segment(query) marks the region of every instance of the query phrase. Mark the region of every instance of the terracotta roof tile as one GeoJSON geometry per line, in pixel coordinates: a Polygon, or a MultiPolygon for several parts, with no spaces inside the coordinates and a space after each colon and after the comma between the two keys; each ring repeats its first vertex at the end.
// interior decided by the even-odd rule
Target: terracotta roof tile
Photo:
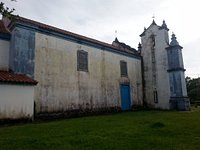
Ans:
{"type": "Polygon", "coordinates": [[[36,85],[37,83],[38,82],[25,75],[21,74],[16,74],[11,72],[5,71],[0,71],[0,82],[7,83],[21,84],[25,84],[36,85]]]}

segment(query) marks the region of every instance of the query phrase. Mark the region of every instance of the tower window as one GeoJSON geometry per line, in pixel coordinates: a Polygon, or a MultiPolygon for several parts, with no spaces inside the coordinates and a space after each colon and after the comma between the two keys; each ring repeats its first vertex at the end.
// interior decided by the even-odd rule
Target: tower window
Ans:
{"type": "Polygon", "coordinates": [[[158,99],[157,90],[156,90],[152,93],[154,93],[154,103],[158,103],[158,99]]]}
{"type": "Polygon", "coordinates": [[[155,47],[155,35],[151,35],[152,46],[155,47]]]}
{"type": "Polygon", "coordinates": [[[120,66],[121,72],[121,76],[123,76],[127,77],[128,76],[127,69],[127,62],[123,61],[120,61],[120,66]]]}
{"type": "Polygon", "coordinates": [[[77,70],[80,71],[86,71],[87,73],[88,69],[88,52],[82,50],[78,50],[77,53],[77,70]]]}

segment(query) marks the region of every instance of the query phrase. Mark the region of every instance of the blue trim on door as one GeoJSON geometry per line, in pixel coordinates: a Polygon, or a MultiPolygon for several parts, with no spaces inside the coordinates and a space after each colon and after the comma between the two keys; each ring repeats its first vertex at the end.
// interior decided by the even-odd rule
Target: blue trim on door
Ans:
{"type": "Polygon", "coordinates": [[[121,84],[120,86],[121,100],[121,107],[123,111],[128,110],[132,109],[131,108],[130,93],[130,86],[128,85],[121,84]]]}

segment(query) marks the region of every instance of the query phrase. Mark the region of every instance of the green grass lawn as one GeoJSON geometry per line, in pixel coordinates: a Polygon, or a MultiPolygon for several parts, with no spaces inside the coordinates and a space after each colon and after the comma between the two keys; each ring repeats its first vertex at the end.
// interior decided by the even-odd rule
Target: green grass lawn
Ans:
{"type": "Polygon", "coordinates": [[[4,127],[0,127],[0,149],[29,150],[33,149],[37,150],[42,149],[42,150],[59,149],[73,150],[74,149],[103,150],[101,149],[114,150],[122,149],[125,150],[149,150],[147,149],[160,150],[168,149],[172,150],[176,149],[181,150],[200,150],[200,111],[194,110],[196,111],[186,112],[150,111],[127,112],[110,115],[86,117],[62,120],[40,123],[34,123],[4,127]]]}

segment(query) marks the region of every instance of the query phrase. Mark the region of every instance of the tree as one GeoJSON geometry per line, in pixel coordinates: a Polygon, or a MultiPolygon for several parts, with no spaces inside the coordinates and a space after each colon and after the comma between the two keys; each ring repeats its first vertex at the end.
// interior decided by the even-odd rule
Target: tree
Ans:
{"type": "Polygon", "coordinates": [[[186,77],[186,83],[188,94],[188,96],[192,102],[196,101],[200,101],[200,78],[195,78],[191,79],[190,77],[186,77]]]}
{"type": "MultiPolygon", "coordinates": [[[[5,5],[2,1],[0,4],[0,14],[4,17],[6,17],[10,19],[13,19],[13,15],[12,15],[15,10],[14,8],[11,9],[5,6],[5,5]]],[[[10,0],[13,1],[17,1],[15,0],[10,0]]]]}

